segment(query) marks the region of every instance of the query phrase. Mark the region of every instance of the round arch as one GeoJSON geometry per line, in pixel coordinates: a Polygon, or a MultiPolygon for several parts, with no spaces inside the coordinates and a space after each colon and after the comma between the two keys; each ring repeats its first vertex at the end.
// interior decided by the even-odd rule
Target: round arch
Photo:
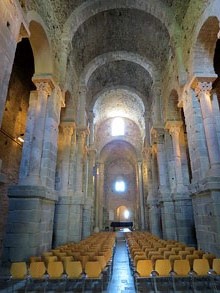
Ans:
{"type": "Polygon", "coordinates": [[[47,29],[42,19],[38,13],[34,11],[29,11],[27,14],[27,18],[29,23],[30,37],[30,43],[33,51],[35,67],[35,75],[49,75],[53,74],[53,65],[52,58],[51,47],[48,35],[47,34],[47,29]]]}

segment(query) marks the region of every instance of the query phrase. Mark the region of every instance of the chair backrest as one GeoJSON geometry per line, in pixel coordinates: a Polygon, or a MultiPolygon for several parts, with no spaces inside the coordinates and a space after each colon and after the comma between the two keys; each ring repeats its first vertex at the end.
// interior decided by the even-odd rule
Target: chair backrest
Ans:
{"type": "Polygon", "coordinates": [[[190,251],[190,253],[193,253],[195,249],[195,247],[186,246],[185,249],[186,251],[190,251]]]}
{"type": "Polygon", "coordinates": [[[193,270],[196,274],[200,276],[207,275],[210,268],[209,263],[207,259],[194,259],[193,264],[193,270]]]}
{"type": "Polygon", "coordinates": [[[214,270],[216,274],[220,275],[220,258],[216,258],[214,259],[213,260],[212,269],[214,270]]]}
{"type": "Polygon", "coordinates": [[[41,262],[42,260],[41,256],[31,256],[30,258],[29,256],[29,260],[30,264],[32,262],[41,262]]]}
{"type": "Polygon", "coordinates": [[[151,273],[153,270],[153,264],[151,260],[147,259],[143,260],[138,260],[137,263],[136,270],[140,277],[149,277],[151,273]]]}
{"type": "Polygon", "coordinates": [[[57,279],[61,278],[62,275],[64,270],[63,265],[64,264],[60,261],[56,261],[52,262],[49,262],[48,264],[47,271],[49,275],[49,277],[53,279],[57,279]]]}
{"type": "Polygon", "coordinates": [[[27,267],[26,262],[13,262],[11,265],[10,269],[10,273],[13,279],[24,279],[26,277],[27,273],[27,267]]]}
{"type": "Polygon", "coordinates": [[[82,274],[83,272],[82,268],[82,265],[80,261],[68,261],[66,264],[65,270],[67,275],[69,276],[67,277],[71,279],[75,278],[79,278],[82,274]]]}
{"type": "Polygon", "coordinates": [[[99,277],[102,270],[101,271],[101,266],[99,262],[100,261],[88,261],[85,266],[85,272],[87,277],[90,278],[97,278],[99,277]]]}
{"type": "Polygon", "coordinates": [[[182,260],[174,260],[173,269],[173,270],[177,275],[182,276],[187,276],[189,274],[190,270],[190,266],[189,261],[185,259],[180,259],[182,260]]]}
{"type": "Polygon", "coordinates": [[[195,259],[199,259],[199,256],[197,254],[193,254],[193,256],[191,253],[190,255],[186,255],[186,259],[189,260],[191,271],[193,268],[193,263],[195,259]]]}
{"type": "Polygon", "coordinates": [[[46,272],[46,268],[44,262],[37,261],[39,262],[32,262],[30,263],[29,272],[30,276],[35,279],[35,278],[38,279],[42,278],[46,272]]]}
{"type": "Polygon", "coordinates": [[[190,251],[185,251],[183,250],[182,252],[182,250],[178,252],[178,255],[182,256],[181,257],[181,259],[186,259],[186,255],[189,255],[190,253],[190,251]]]}
{"type": "Polygon", "coordinates": [[[104,256],[102,255],[97,255],[99,256],[95,256],[95,260],[96,258],[97,262],[98,260],[101,266],[102,270],[105,268],[107,263],[106,264],[106,260],[104,256]]]}
{"type": "Polygon", "coordinates": [[[50,261],[51,262],[57,261],[57,258],[58,260],[57,256],[53,256],[55,255],[51,256],[48,256],[44,257],[44,260],[47,265],[50,261]]]}
{"type": "Polygon", "coordinates": [[[169,258],[171,265],[171,266],[173,270],[173,265],[175,260],[180,260],[181,258],[181,256],[179,255],[170,255],[169,258]]]}
{"type": "Polygon", "coordinates": [[[169,256],[174,254],[171,250],[169,251],[164,251],[164,257],[165,259],[169,259],[169,256]]]}
{"type": "Polygon", "coordinates": [[[170,260],[166,259],[158,259],[160,260],[156,260],[155,266],[155,270],[159,275],[160,276],[169,276],[169,272],[170,274],[172,267],[171,269],[171,265],[170,260]]]}
{"type": "Polygon", "coordinates": [[[216,255],[210,253],[206,253],[202,255],[202,258],[207,259],[209,263],[210,267],[212,267],[212,263],[213,261],[216,257],[216,255]]]}

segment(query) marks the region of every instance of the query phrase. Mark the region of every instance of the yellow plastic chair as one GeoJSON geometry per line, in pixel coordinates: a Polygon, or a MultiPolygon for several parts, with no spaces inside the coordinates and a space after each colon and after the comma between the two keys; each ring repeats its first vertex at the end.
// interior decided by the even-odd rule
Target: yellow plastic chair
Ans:
{"type": "Polygon", "coordinates": [[[213,261],[212,268],[214,272],[218,275],[220,275],[220,258],[217,258],[213,259],[213,261]]]}
{"type": "Polygon", "coordinates": [[[138,273],[139,277],[145,278],[146,277],[150,277],[151,273],[153,270],[153,264],[151,260],[147,259],[141,259],[143,260],[139,260],[137,261],[136,272],[138,273]]]}
{"type": "Polygon", "coordinates": [[[157,259],[155,265],[155,271],[151,274],[153,275],[154,287],[154,291],[157,292],[161,290],[162,291],[166,290],[166,292],[170,292],[171,288],[173,288],[173,284],[170,273],[172,269],[171,264],[169,259],[157,259]]]}
{"type": "Polygon", "coordinates": [[[63,263],[60,261],[54,261],[48,263],[47,271],[48,275],[48,279],[47,288],[46,286],[47,291],[54,291],[58,289],[59,290],[63,291],[65,290],[66,282],[66,277],[67,276],[63,275],[64,271],[63,263]]]}
{"type": "Polygon", "coordinates": [[[136,271],[134,275],[135,287],[137,292],[144,292],[148,290],[152,285],[152,279],[151,274],[153,270],[153,264],[151,260],[147,259],[143,260],[138,260],[136,268],[136,271]],[[146,290],[145,288],[146,286],[146,290]]]}
{"type": "Polygon", "coordinates": [[[44,262],[36,261],[38,262],[32,262],[30,263],[29,272],[29,281],[26,290],[26,292],[30,291],[31,292],[38,291],[45,292],[47,284],[46,275],[46,267],[44,262]]]}
{"type": "Polygon", "coordinates": [[[54,262],[49,262],[48,264],[47,271],[49,275],[49,278],[52,279],[57,279],[61,278],[64,271],[63,263],[60,261],[52,261],[54,262]]]}
{"type": "Polygon", "coordinates": [[[207,276],[210,269],[210,268],[209,264],[208,259],[202,258],[204,259],[194,259],[193,264],[193,271],[199,276],[207,276]]]}
{"type": "Polygon", "coordinates": [[[172,269],[170,260],[166,259],[158,259],[160,260],[156,260],[155,266],[155,270],[158,274],[160,276],[165,276],[165,277],[169,276],[172,269]]]}
{"type": "Polygon", "coordinates": [[[23,289],[25,293],[27,282],[27,275],[28,271],[27,270],[27,266],[26,262],[14,262],[11,264],[10,271],[10,281],[12,285],[12,289],[14,293],[14,286],[17,282],[19,279],[19,281],[23,280],[24,281],[22,285],[23,285],[23,289]]]}
{"type": "Polygon", "coordinates": [[[174,260],[173,268],[174,274],[175,272],[177,276],[188,276],[190,272],[190,266],[189,261],[185,259],[180,259],[182,260],[174,260]]]}
{"type": "Polygon", "coordinates": [[[13,262],[11,265],[10,270],[11,278],[14,279],[25,279],[27,275],[27,267],[26,262],[13,262]]]}
{"type": "Polygon", "coordinates": [[[82,266],[80,261],[67,261],[65,271],[67,275],[67,280],[65,288],[65,291],[70,292],[68,291],[73,292],[77,289],[81,289],[82,292],[84,292],[84,276],[82,266]]]}
{"type": "Polygon", "coordinates": [[[190,288],[191,282],[190,271],[190,265],[188,260],[184,259],[179,259],[181,260],[174,260],[172,277],[173,281],[173,286],[174,292],[179,291],[187,292],[191,291],[190,288]]]}
{"type": "Polygon", "coordinates": [[[98,290],[103,291],[103,279],[101,266],[99,262],[100,261],[88,261],[85,266],[85,290],[87,289],[91,289],[91,285],[94,289],[94,285],[95,286],[99,285],[98,288],[96,287],[98,292],[99,292],[98,290]]]}

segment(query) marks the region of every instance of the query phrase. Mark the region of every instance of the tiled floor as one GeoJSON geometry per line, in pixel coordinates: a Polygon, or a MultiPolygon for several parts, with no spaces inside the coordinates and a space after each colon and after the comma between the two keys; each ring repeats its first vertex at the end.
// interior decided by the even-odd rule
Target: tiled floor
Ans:
{"type": "Polygon", "coordinates": [[[135,291],[134,283],[133,278],[129,265],[129,261],[128,254],[126,246],[125,237],[125,232],[117,232],[117,240],[115,253],[114,257],[113,268],[113,274],[107,290],[107,293],[134,293],[135,291]]]}

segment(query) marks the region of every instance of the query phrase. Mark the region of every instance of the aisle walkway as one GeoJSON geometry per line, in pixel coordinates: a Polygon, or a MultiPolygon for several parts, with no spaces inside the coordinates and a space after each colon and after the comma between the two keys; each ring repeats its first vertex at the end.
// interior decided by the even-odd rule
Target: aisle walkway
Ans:
{"type": "Polygon", "coordinates": [[[123,232],[117,232],[116,248],[114,257],[113,268],[113,275],[111,280],[109,284],[107,292],[110,293],[135,293],[135,289],[134,284],[133,277],[130,270],[129,263],[128,253],[127,251],[125,239],[125,233],[123,232]]]}

